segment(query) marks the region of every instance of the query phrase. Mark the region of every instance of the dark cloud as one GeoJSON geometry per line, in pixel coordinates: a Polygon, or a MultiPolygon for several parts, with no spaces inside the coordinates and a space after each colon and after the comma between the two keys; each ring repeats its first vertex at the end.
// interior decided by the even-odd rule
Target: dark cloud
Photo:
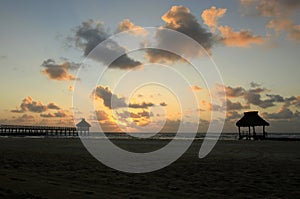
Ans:
{"type": "Polygon", "coordinates": [[[91,20],[89,20],[84,22],[79,26],[75,29],[75,36],[71,39],[75,41],[75,46],[83,50],[84,56],[88,56],[93,59],[97,61],[101,62],[107,65],[110,64],[109,67],[115,68],[126,69],[134,68],[139,66],[143,63],[133,60],[126,54],[126,50],[124,47],[120,46],[115,42],[109,39],[109,33],[105,30],[102,22],[91,20]],[[107,41],[103,49],[98,49],[93,53],[89,55],[90,52],[99,44],[105,40],[107,41]],[[114,63],[109,63],[109,62],[113,56],[120,53],[124,54],[113,62],[114,63]]]}
{"type": "Polygon", "coordinates": [[[146,109],[155,105],[154,103],[150,102],[135,103],[131,103],[127,104],[125,99],[124,97],[120,97],[117,95],[112,93],[109,87],[104,87],[100,85],[91,93],[97,98],[99,98],[103,100],[103,105],[110,109],[124,108],[127,107],[137,109],[146,109]]]}
{"type": "Polygon", "coordinates": [[[275,94],[266,94],[266,96],[270,98],[271,101],[276,102],[284,102],[284,98],[282,96],[275,94]]]}
{"type": "Polygon", "coordinates": [[[234,103],[232,103],[228,98],[227,103],[227,109],[230,110],[246,109],[251,107],[248,105],[254,105],[258,106],[262,108],[267,108],[275,106],[279,103],[283,104],[282,106],[286,108],[290,107],[292,105],[296,107],[300,107],[300,96],[295,97],[295,96],[288,97],[286,98],[280,95],[276,94],[269,94],[270,90],[269,90],[265,88],[258,87],[262,85],[252,82],[250,84],[251,88],[250,89],[246,89],[240,86],[236,87],[227,86],[225,87],[226,95],[229,98],[236,98],[240,97],[244,99],[246,101],[247,105],[243,105],[238,102],[234,103]],[[265,96],[261,94],[266,93],[265,96]]]}
{"type": "Polygon", "coordinates": [[[274,106],[274,100],[270,99],[263,100],[262,101],[260,92],[263,92],[263,89],[257,88],[259,89],[251,89],[246,92],[244,96],[245,100],[249,103],[260,107],[262,108],[266,108],[274,106]]]}
{"type": "Polygon", "coordinates": [[[131,118],[135,119],[139,119],[141,118],[145,119],[149,119],[151,115],[152,117],[153,115],[154,114],[147,111],[143,110],[143,111],[135,113],[135,112],[124,111],[122,112],[117,112],[117,115],[123,119],[131,118]]]}
{"type": "Polygon", "coordinates": [[[58,110],[61,108],[59,106],[54,103],[50,103],[47,105],[48,109],[53,109],[58,110]]]}
{"type": "MultiPolygon", "coordinates": [[[[163,27],[156,32],[156,39],[158,43],[158,48],[165,48],[176,49],[180,54],[184,54],[188,56],[195,56],[204,55],[203,52],[199,52],[198,48],[197,53],[192,55],[188,53],[194,52],[193,48],[197,49],[187,41],[182,41],[182,38],[176,36],[170,37],[169,30],[166,29],[171,29],[185,34],[193,39],[200,44],[203,48],[209,52],[215,42],[213,35],[208,31],[200,25],[195,16],[191,14],[189,9],[183,6],[174,6],[162,16],[162,20],[166,23],[163,27]]],[[[146,58],[151,62],[172,62],[177,61],[181,59],[181,57],[165,51],[156,49],[149,49],[145,52],[147,53],[146,58]]]]}
{"type": "Polygon", "coordinates": [[[189,9],[183,6],[173,6],[169,11],[162,16],[162,18],[166,23],[164,27],[167,28],[178,31],[187,35],[195,40],[207,50],[210,50],[212,46],[214,43],[213,34],[208,31],[201,26],[194,15],[191,14],[189,9]]]}
{"type": "Polygon", "coordinates": [[[154,104],[150,102],[143,102],[141,103],[130,103],[129,106],[131,108],[137,108],[148,109],[146,108],[150,107],[154,106],[154,104]]]}
{"type": "Polygon", "coordinates": [[[125,101],[125,98],[121,97],[119,97],[111,92],[111,91],[108,87],[104,87],[100,85],[101,86],[97,86],[93,93],[95,97],[101,98],[103,100],[104,106],[108,107],[109,109],[113,109],[117,108],[126,107],[127,105],[125,101]]]}
{"type": "Polygon", "coordinates": [[[25,112],[26,111],[32,112],[39,113],[43,112],[47,110],[47,106],[42,104],[42,102],[38,101],[33,101],[33,99],[29,96],[28,96],[24,99],[23,99],[21,104],[20,105],[20,109],[25,112]]]}
{"type": "Polygon", "coordinates": [[[44,105],[42,102],[38,101],[34,101],[31,96],[28,96],[24,99],[23,99],[18,109],[12,110],[11,111],[11,112],[16,113],[32,112],[37,113],[41,113],[46,111],[49,109],[59,110],[60,108],[59,106],[52,102],[47,105],[44,105]]]}
{"type": "Polygon", "coordinates": [[[60,81],[68,81],[77,79],[75,77],[75,76],[69,73],[72,69],[73,71],[77,70],[80,66],[80,64],[75,63],[66,61],[60,64],[56,63],[53,59],[47,59],[49,60],[45,60],[42,64],[41,67],[43,67],[42,73],[48,76],[49,79],[60,81]]]}
{"type": "Polygon", "coordinates": [[[228,99],[227,98],[226,104],[226,108],[228,111],[237,110],[248,109],[251,107],[248,105],[243,105],[239,102],[233,102],[228,99]]]}
{"type": "Polygon", "coordinates": [[[289,108],[281,108],[278,112],[274,113],[266,113],[268,112],[263,113],[264,116],[269,119],[280,120],[285,119],[283,120],[289,119],[296,118],[294,117],[299,117],[299,112],[296,111],[294,114],[289,108]]]}
{"type": "Polygon", "coordinates": [[[164,102],[162,102],[161,101],[160,106],[166,106],[168,105],[164,102]]]}
{"type": "Polygon", "coordinates": [[[243,96],[245,93],[245,89],[239,86],[240,87],[236,87],[234,88],[230,86],[226,86],[225,88],[226,96],[229,97],[233,97],[231,98],[243,96]]]}
{"type": "Polygon", "coordinates": [[[10,111],[13,113],[24,113],[26,111],[23,110],[15,109],[10,111]]]}
{"type": "Polygon", "coordinates": [[[260,87],[262,85],[258,83],[252,81],[251,83],[250,81],[250,86],[253,88],[260,87]]]}

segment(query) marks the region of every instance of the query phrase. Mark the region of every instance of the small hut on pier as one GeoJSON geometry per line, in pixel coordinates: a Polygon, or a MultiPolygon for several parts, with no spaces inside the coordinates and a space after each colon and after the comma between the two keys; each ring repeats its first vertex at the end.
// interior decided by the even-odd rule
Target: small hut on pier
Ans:
{"type": "Polygon", "coordinates": [[[88,122],[87,123],[83,117],[82,119],[77,125],[76,123],[77,131],[80,133],[89,133],[89,129],[91,126],[88,122]]]}
{"type": "Polygon", "coordinates": [[[251,111],[249,112],[244,112],[244,116],[238,121],[236,123],[237,128],[238,126],[239,139],[244,139],[242,138],[250,139],[252,138],[256,140],[259,139],[265,139],[266,137],[266,135],[265,126],[269,126],[269,123],[262,118],[258,115],[258,111],[251,111]],[[263,130],[262,131],[262,135],[257,134],[257,133],[255,130],[255,126],[262,126],[263,130]],[[241,127],[246,127],[248,128],[248,132],[241,132],[241,127]],[[253,130],[252,135],[251,133],[251,126],[253,130]]]}

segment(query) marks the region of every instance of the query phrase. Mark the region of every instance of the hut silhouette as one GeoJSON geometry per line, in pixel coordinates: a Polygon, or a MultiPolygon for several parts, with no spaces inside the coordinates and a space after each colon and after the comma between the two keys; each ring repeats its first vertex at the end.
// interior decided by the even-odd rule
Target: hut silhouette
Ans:
{"type": "Polygon", "coordinates": [[[248,112],[244,112],[244,116],[238,121],[236,123],[237,128],[238,126],[239,139],[244,139],[242,138],[250,139],[252,138],[256,140],[259,139],[265,139],[266,137],[266,135],[265,126],[269,126],[269,123],[262,118],[258,115],[258,111],[250,111],[248,112]],[[263,128],[263,130],[262,135],[258,135],[256,131],[255,130],[255,126],[262,126],[263,128]],[[248,132],[244,133],[245,132],[241,132],[241,127],[248,127],[248,132]],[[252,135],[251,132],[251,126],[253,129],[252,135]]]}
{"type": "Polygon", "coordinates": [[[83,117],[82,119],[77,125],[76,123],[77,131],[80,133],[89,133],[89,129],[91,126],[88,122],[87,123],[83,117]]]}

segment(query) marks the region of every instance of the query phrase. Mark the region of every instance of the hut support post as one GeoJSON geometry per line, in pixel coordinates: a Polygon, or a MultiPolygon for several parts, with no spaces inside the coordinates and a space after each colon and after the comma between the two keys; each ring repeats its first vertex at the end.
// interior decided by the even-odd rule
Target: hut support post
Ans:
{"type": "Polygon", "coordinates": [[[253,138],[256,139],[256,137],[255,126],[253,126],[253,138]]]}
{"type": "Polygon", "coordinates": [[[266,137],[265,126],[263,126],[263,138],[265,138],[266,137]]]}
{"type": "Polygon", "coordinates": [[[251,129],[249,125],[248,130],[248,135],[247,139],[250,139],[251,133],[251,129]]]}
{"type": "Polygon", "coordinates": [[[239,139],[241,139],[241,137],[240,126],[238,127],[239,139]]]}

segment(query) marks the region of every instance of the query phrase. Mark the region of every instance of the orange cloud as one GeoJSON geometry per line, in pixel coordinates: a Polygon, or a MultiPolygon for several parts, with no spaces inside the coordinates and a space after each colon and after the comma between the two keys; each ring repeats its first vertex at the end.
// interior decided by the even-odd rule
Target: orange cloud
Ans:
{"type": "Polygon", "coordinates": [[[73,91],[74,89],[72,85],[71,84],[68,88],[69,91],[73,91]]]}
{"type": "MultiPolygon", "coordinates": [[[[256,36],[251,32],[247,30],[242,30],[238,32],[234,32],[231,27],[227,26],[219,26],[218,23],[218,19],[219,19],[224,16],[225,12],[226,13],[227,9],[223,8],[221,8],[217,9],[216,7],[212,6],[212,7],[203,11],[201,16],[205,24],[210,27],[211,31],[214,32],[217,30],[220,32],[221,40],[220,40],[224,45],[234,47],[248,47],[252,44],[262,44],[266,42],[266,40],[261,36],[256,36]]],[[[249,3],[248,0],[247,3],[249,3]]],[[[242,2],[245,3],[247,2],[242,2]]]]}
{"type": "Polygon", "coordinates": [[[218,26],[218,19],[222,17],[223,17],[227,10],[228,9],[222,8],[218,9],[214,6],[213,6],[209,9],[207,9],[203,11],[201,16],[205,24],[211,28],[212,32],[216,32],[215,31],[218,26]]]}
{"type": "Polygon", "coordinates": [[[280,34],[281,31],[287,31],[288,35],[288,38],[292,40],[299,40],[300,42],[300,25],[294,25],[293,21],[289,19],[284,19],[278,18],[280,19],[274,19],[268,22],[270,23],[267,24],[267,28],[275,30],[277,34],[280,34]]]}
{"type": "Polygon", "coordinates": [[[195,91],[199,91],[204,90],[202,88],[196,85],[194,85],[193,87],[192,85],[192,90],[195,91]]]}
{"type": "Polygon", "coordinates": [[[140,35],[142,36],[147,35],[147,31],[143,28],[140,26],[138,26],[133,23],[128,19],[126,19],[119,23],[118,29],[117,27],[117,32],[127,31],[132,34],[135,35],[140,35]]]}
{"type": "Polygon", "coordinates": [[[41,66],[45,68],[45,69],[41,71],[43,74],[47,75],[49,79],[60,81],[65,81],[76,80],[75,76],[69,73],[70,70],[76,70],[78,69],[80,65],[72,62],[64,62],[60,64],[57,64],[54,60],[50,59],[48,59],[43,62],[41,66]]]}
{"type": "Polygon", "coordinates": [[[278,35],[282,32],[287,32],[287,38],[291,40],[300,40],[300,25],[295,24],[291,17],[296,12],[296,10],[300,8],[300,0],[260,0],[262,1],[254,0],[240,0],[240,2],[246,12],[255,10],[253,14],[268,18],[271,20],[267,24],[267,28],[275,31],[278,35]]]}
{"type": "Polygon", "coordinates": [[[231,27],[227,26],[221,26],[217,28],[220,32],[221,34],[221,42],[227,46],[234,47],[248,47],[252,44],[262,44],[266,42],[266,39],[261,36],[257,36],[253,35],[253,33],[247,30],[242,30],[239,32],[234,32],[231,27]]]}

